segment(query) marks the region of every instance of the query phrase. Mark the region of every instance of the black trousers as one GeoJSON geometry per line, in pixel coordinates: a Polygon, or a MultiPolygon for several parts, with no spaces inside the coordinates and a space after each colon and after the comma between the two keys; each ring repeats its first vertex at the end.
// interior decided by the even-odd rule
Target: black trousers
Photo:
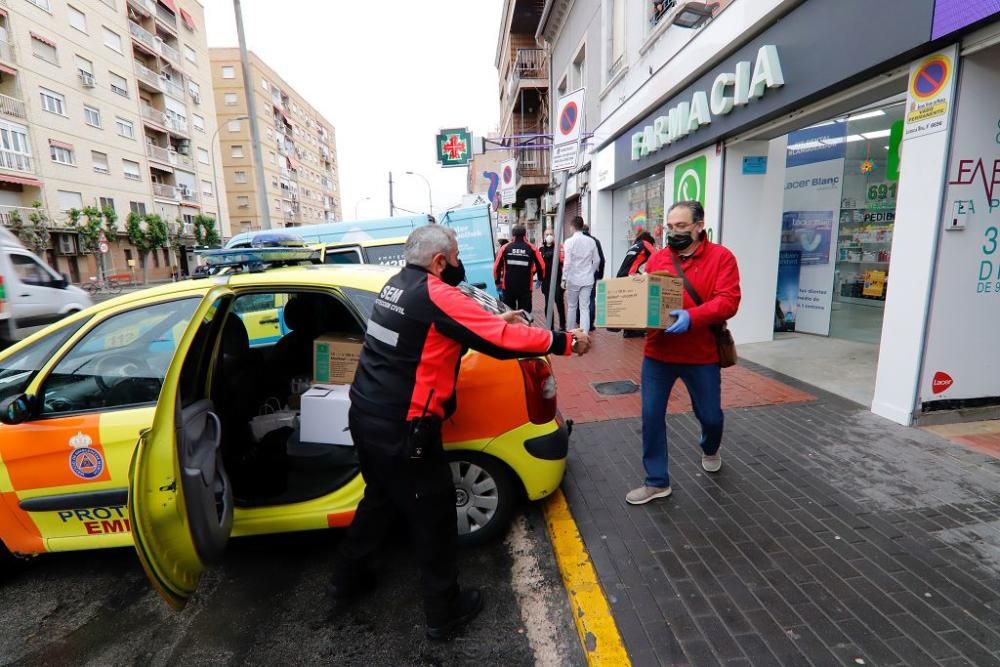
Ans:
{"type": "MultiPolygon", "coordinates": [[[[566,326],[566,317],[564,291],[559,284],[557,285],[555,295],[555,309],[558,315],[558,319],[559,325],[558,330],[565,330],[566,326]]],[[[547,313],[549,305],[549,285],[543,282],[542,286],[545,302],[545,308],[547,313]]],[[[553,320],[553,328],[555,329],[556,319],[554,315],[553,320]]]]}
{"type": "Polygon", "coordinates": [[[457,522],[454,486],[450,467],[444,456],[439,423],[433,446],[427,447],[421,459],[411,459],[408,442],[409,426],[407,422],[392,421],[369,415],[352,408],[349,413],[349,424],[366,484],[364,495],[345,539],[341,544],[336,559],[335,581],[347,582],[367,570],[372,556],[389,532],[394,521],[401,516],[409,529],[413,551],[421,570],[421,588],[427,614],[442,613],[458,593],[456,557],[457,522]]]}
{"type": "Polygon", "coordinates": [[[515,293],[505,290],[502,301],[509,307],[516,310],[522,310],[530,314],[533,308],[532,301],[532,293],[530,290],[522,293],[515,293]]]}

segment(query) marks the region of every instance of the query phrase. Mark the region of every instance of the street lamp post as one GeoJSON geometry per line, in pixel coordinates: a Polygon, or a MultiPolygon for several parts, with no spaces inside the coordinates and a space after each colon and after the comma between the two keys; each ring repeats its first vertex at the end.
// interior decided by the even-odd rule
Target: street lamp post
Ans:
{"type": "Polygon", "coordinates": [[[354,210],[355,214],[354,219],[357,220],[359,215],[358,212],[358,208],[361,203],[365,201],[368,201],[372,199],[369,195],[358,200],[355,205],[354,210]]]}
{"type": "MultiPolygon", "coordinates": [[[[218,221],[219,229],[222,229],[220,194],[217,184],[217,180],[216,165],[214,159],[215,144],[219,133],[221,130],[221,125],[218,125],[216,131],[213,133],[210,144],[210,154],[213,183],[213,193],[216,200],[216,213],[218,217],[218,221]]],[[[245,115],[226,120],[239,121],[248,120],[250,116],[245,115]]]]}
{"type": "Polygon", "coordinates": [[[418,173],[411,171],[406,171],[405,174],[416,176],[420,178],[424,181],[427,186],[428,190],[429,206],[429,213],[433,218],[434,212],[433,213],[432,193],[432,189],[428,179],[422,175],[418,173]]]}

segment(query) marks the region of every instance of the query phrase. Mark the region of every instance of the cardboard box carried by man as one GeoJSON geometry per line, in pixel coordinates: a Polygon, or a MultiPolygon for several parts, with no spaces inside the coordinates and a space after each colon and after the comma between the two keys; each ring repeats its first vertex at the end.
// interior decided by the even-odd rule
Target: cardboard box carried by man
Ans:
{"type": "Polygon", "coordinates": [[[596,323],[598,327],[617,329],[665,329],[675,322],[676,318],[670,315],[670,311],[683,309],[683,281],[679,278],[660,273],[646,274],[602,280],[597,283],[596,304],[596,323]]]}

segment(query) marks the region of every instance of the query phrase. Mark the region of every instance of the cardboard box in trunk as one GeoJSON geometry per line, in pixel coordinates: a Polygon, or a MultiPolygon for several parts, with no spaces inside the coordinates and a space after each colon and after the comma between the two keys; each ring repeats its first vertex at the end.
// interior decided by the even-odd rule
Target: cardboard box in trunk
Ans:
{"type": "Polygon", "coordinates": [[[313,345],[313,382],[319,384],[352,384],[359,361],[362,348],[362,340],[360,336],[337,334],[326,334],[315,339],[313,345]]]}
{"type": "Polygon", "coordinates": [[[663,329],[669,327],[677,319],[669,315],[670,311],[683,309],[683,283],[682,279],[662,274],[639,274],[629,277],[600,280],[597,285],[596,306],[596,323],[597,327],[628,329],[663,329]]]}
{"type": "Polygon", "coordinates": [[[348,425],[348,416],[350,405],[348,385],[315,385],[301,396],[300,431],[300,442],[346,446],[354,446],[348,425]]]}

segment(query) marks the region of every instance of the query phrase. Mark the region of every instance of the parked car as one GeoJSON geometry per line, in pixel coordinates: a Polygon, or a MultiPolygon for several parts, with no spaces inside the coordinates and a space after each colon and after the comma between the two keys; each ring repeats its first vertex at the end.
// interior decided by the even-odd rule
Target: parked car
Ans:
{"type": "Polygon", "coordinates": [[[33,253],[27,250],[11,232],[0,226],[0,342],[18,340],[67,315],[81,310],[91,305],[92,301],[85,291],[70,284],[66,278],[58,274],[33,253]]]}
{"type": "MultiPolygon", "coordinates": [[[[311,375],[313,338],[329,332],[362,335],[375,299],[394,269],[389,267],[309,265],[230,274],[226,279],[183,281],[123,295],[73,315],[0,354],[0,538],[5,549],[17,555],[134,545],[153,584],[176,607],[193,594],[203,567],[221,558],[230,537],[349,526],[364,489],[354,448],[300,443],[293,428],[258,438],[252,433],[256,418],[292,404],[294,386],[311,375]],[[255,312],[277,314],[280,307],[282,323],[252,340],[248,328],[255,312]]],[[[543,499],[557,488],[564,474],[570,427],[557,412],[555,381],[547,358],[500,361],[471,351],[463,360],[457,386],[457,411],[444,425],[444,439],[455,482],[460,542],[477,543],[501,536],[519,498],[543,499]]],[[[481,293],[483,307],[498,308],[493,298],[481,293]]]]}

